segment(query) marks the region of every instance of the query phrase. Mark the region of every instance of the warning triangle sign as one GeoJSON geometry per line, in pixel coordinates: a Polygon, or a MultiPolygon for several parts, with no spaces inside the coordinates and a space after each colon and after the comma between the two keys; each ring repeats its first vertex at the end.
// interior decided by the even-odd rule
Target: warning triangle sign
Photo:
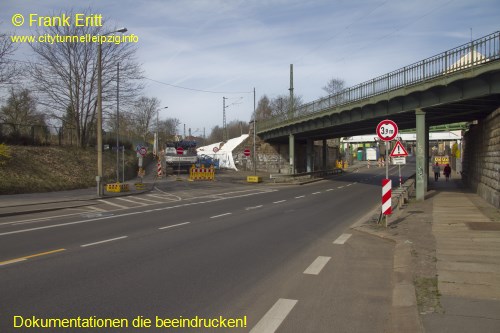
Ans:
{"type": "Polygon", "coordinates": [[[397,141],[396,144],[392,150],[390,154],[391,157],[403,157],[408,156],[408,153],[400,141],[397,141]]]}

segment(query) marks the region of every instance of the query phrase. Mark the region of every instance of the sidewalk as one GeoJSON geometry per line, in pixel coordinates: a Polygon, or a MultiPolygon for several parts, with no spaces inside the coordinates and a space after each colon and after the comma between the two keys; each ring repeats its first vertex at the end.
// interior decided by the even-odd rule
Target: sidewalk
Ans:
{"type": "Polygon", "coordinates": [[[429,190],[424,201],[418,202],[413,200],[389,218],[389,225],[387,229],[372,222],[354,228],[385,238],[393,239],[396,243],[393,270],[393,302],[391,314],[391,332],[500,332],[500,211],[486,202],[476,194],[463,187],[460,179],[453,179],[447,182],[442,177],[436,183],[433,178],[429,180],[429,190]]]}

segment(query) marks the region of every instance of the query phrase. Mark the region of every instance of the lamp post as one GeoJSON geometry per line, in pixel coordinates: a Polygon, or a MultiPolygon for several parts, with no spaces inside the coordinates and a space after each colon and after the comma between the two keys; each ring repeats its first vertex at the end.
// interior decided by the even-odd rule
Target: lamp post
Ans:
{"type": "MultiPolygon", "coordinates": [[[[98,91],[97,100],[97,169],[98,173],[96,177],[97,187],[97,196],[102,198],[103,194],[102,180],[103,176],[102,145],[102,46],[100,42],[98,44],[98,82],[97,87],[98,91]]],[[[103,34],[103,36],[111,34],[117,32],[123,33],[127,31],[126,27],[121,29],[103,34]]]]}
{"type": "MultiPolygon", "coordinates": [[[[156,128],[156,143],[155,141],[156,147],[156,153],[159,158],[159,152],[160,148],[159,141],[159,110],[161,109],[157,109],[157,113],[156,128]]],[[[163,107],[163,109],[167,109],[169,107],[167,106],[165,107],[163,107]]]]}

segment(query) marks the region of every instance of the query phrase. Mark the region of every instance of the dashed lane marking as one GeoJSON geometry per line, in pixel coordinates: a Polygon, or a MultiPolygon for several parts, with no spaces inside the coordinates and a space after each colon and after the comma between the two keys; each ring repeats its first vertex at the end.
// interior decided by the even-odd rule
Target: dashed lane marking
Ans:
{"type": "Polygon", "coordinates": [[[86,244],[80,246],[82,247],[86,247],[100,244],[115,241],[119,240],[129,237],[127,236],[120,236],[122,237],[118,237],[110,239],[100,241],[86,244]]]}
{"type": "Polygon", "coordinates": [[[316,195],[322,193],[320,192],[316,192],[312,193],[312,195],[316,195]]]}
{"type": "Polygon", "coordinates": [[[350,238],[352,234],[341,234],[333,243],[333,244],[342,245],[350,238]]]}
{"type": "Polygon", "coordinates": [[[328,262],[331,258],[332,257],[320,256],[315,259],[315,260],[302,274],[318,275],[328,262]]]}
{"type": "Polygon", "coordinates": [[[285,299],[280,298],[273,306],[261,319],[252,329],[249,333],[274,333],[285,319],[294,307],[298,301],[297,300],[285,299]]]}
{"type": "Polygon", "coordinates": [[[295,199],[303,198],[306,196],[304,195],[300,196],[295,197],[295,199]]]}
{"type": "Polygon", "coordinates": [[[176,225],[171,225],[163,227],[157,228],[160,230],[172,228],[177,227],[188,224],[192,223],[190,222],[183,222],[185,223],[174,224],[176,225]]]}
{"type": "Polygon", "coordinates": [[[223,214],[212,216],[210,217],[211,219],[225,216],[233,214],[231,213],[225,213],[223,214]]]}
{"type": "Polygon", "coordinates": [[[276,204],[288,201],[286,200],[281,200],[273,202],[273,204],[276,204]]]}
{"type": "Polygon", "coordinates": [[[257,209],[263,207],[263,205],[257,205],[259,206],[248,207],[244,209],[248,211],[249,210],[257,209]]]}

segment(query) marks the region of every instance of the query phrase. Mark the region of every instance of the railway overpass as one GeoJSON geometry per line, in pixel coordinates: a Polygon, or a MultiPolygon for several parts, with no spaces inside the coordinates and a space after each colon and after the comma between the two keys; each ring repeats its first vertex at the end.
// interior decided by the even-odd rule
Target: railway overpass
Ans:
{"type": "Polygon", "coordinates": [[[310,102],[292,110],[284,117],[257,120],[257,136],[269,143],[288,143],[291,171],[295,171],[295,145],[304,144],[310,149],[314,141],[319,140],[374,133],[377,125],[381,120],[390,119],[396,122],[400,130],[417,129],[416,169],[417,199],[423,200],[427,187],[428,143],[428,128],[432,126],[461,122],[470,122],[484,119],[500,107],[500,31],[491,34],[431,57],[344,90],[336,94],[310,102]]]}

